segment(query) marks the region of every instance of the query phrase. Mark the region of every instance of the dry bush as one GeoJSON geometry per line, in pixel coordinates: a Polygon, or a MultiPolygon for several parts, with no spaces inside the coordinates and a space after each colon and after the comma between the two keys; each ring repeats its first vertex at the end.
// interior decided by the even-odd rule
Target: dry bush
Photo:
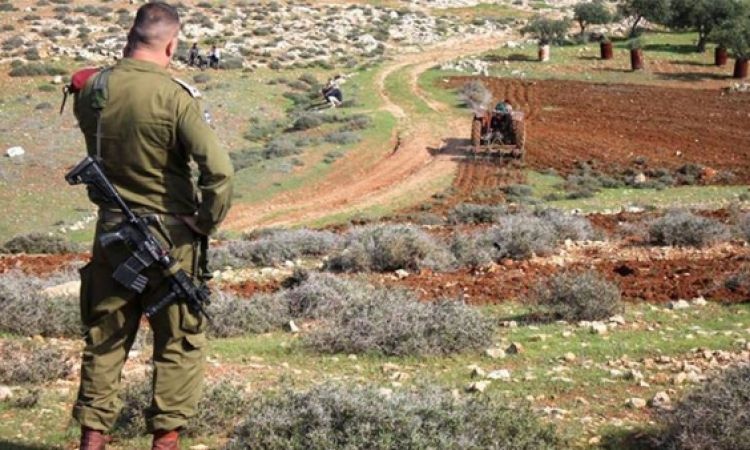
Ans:
{"type": "MultiPolygon", "coordinates": [[[[221,380],[207,383],[204,387],[202,396],[197,407],[197,415],[191,418],[182,432],[188,436],[202,436],[216,434],[221,434],[237,425],[240,419],[239,415],[246,409],[249,403],[245,396],[243,387],[239,384],[230,380],[221,380]]],[[[121,395],[123,402],[123,408],[111,432],[116,436],[126,438],[133,438],[147,433],[145,412],[151,404],[152,388],[150,378],[127,384],[121,395]]]]}
{"type": "Polygon", "coordinates": [[[579,273],[563,273],[553,276],[536,286],[532,294],[532,302],[539,307],[541,314],[553,319],[571,321],[590,320],[601,320],[606,319],[618,313],[622,309],[621,294],[618,286],[608,281],[596,272],[589,272],[579,273]]]}
{"type": "Polygon", "coordinates": [[[6,341],[0,344],[0,383],[7,384],[37,384],[66,378],[72,373],[73,367],[69,357],[64,351],[49,345],[42,345],[29,342],[6,341]]]}
{"type": "Polygon", "coordinates": [[[420,302],[413,294],[407,291],[381,288],[371,288],[367,290],[351,291],[343,301],[341,306],[331,311],[318,326],[303,338],[307,345],[321,353],[370,353],[388,355],[441,355],[482,348],[490,343],[494,330],[493,322],[476,309],[457,301],[420,302]]]}
{"type": "Polygon", "coordinates": [[[314,273],[305,277],[306,279],[297,285],[280,293],[288,303],[289,312],[295,318],[305,318],[318,319],[328,316],[338,309],[342,307],[345,302],[354,295],[365,295],[370,288],[367,283],[327,274],[318,274],[314,273]]]}
{"type": "Polygon", "coordinates": [[[18,273],[7,273],[0,275],[0,331],[25,336],[40,335],[50,337],[80,337],[82,332],[82,326],[80,318],[80,305],[77,295],[60,298],[49,298],[41,294],[41,289],[74,279],[75,275],[65,273],[57,275],[48,279],[43,279],[18,273]]]}
{"type": "Polygon", "coordinates": [[[654,438],[655,444],[659,449],[690,450],[750,450],[750,366],[743,365],[729,369],[722,375],[687,394],[672,410],[662,410],[658,416],[658,422],[664,430],[654,438]]]}
{"type": "Polygon", "coordinates": [[[275,230],[263,235],[252,241],[234,241],[229,244],[228,249],[230,255],[237,259],[251,262],[256,265],[267,266],[278,264],[288,260],[294,260],[301,257],[321,257],[334,250],[340,243],[340,237],[334,233],[325,231],[318,231],[305,229],[297,230],[275,230]]]}
{"type": "Polygon", "coordinates": [[[213,318],[206,333],[211,337],[223,338],[251,334],[263,333],[278,329],[284,324],[291,320],[287,301],[280,295],[262,294],[254,296],[248,299],[235,296],[231,294],[222,293],[213,299],[212,303],[207,308],[207,312],[213,318]]]}
{"type": "Polygon", "coordinates": [[[420,229],[411,224],[373,225],[353,228],[347,235],[342,250],[333,255],[326,264],[327,270],[340,272],[377,271],[392,271],[400,269],[417,270],[424,268],[443,269],[450,267],[453,261],[449,251],[445,246],[420,229]]]}
{"type": "Polygon", "coordinates": [[[548,208],[535,211],[534,215],[539,218],[551,224],[555,232],[556,240],[559,242],[566,240],[578,241],[594,239],[595,232],[589,220],[583,217],[567,214],[560,210],[552,208],[548,208]]]}
{"type": "Polygon", "coordinates": [[[328,383],[303,392],[287,388],[273,395],[258,396],[247,410],[245,421],[235,430],[225,449],[310,450],[363,449],[375,450],[398,449],[556,449],[564,446],[553,425],[541,421],[525,406],[510,406],[505,401],[488,397],[477,398],[471,397],[457,398],[448,391],[432,387],[385,392],[374,387],[363,387],[328,383]]]}
{"type": "Polygon", "coordinates": [[[740,216],[738,220],[738,227],[741,237],[746,241],[750,242],[750,214],[745,214],[740,216]]]}
{"type": "Polygon", "coordinates": [[[494,223],[502,216],[507,214],[507,208],[502,205],[485,205],[466,203],[460,203],[452,209],[448,216],[449,222],[453,224],[471,224],[494,223]]]}
{"type": "Polygon", "coordinates": [[[36,254],[58,254],[75,253],[80,251],[80,247],[73,243],[67,241],[63,238],[59,236],[51,236],[46,234],[36,233],[29,233],[31,234],[19,235],[14,237],[5,243],[0,249],[0,253],[6,253],[15,254],[19,253],[36,254]]]}
{"type": "Polygon", "coordinates": [[[530,258],[534,255],[546,255],[552,252],[558,240],[555,234],[555,227],[547,221],[540,218],[523,215],[504,216],[498,220],[497,224],[481,235],[480,242],[484,242],[494,247],[494,259],[498,260],[508,258],[517,260],[530,258]]]}
{"type": "Polygon", "coordinates": [[[688,211],[674,210],[666,213],[663,217],[656,219],[649,224],[649,240],[652,244],[659,245],[695,247],[703,247],[727,239],[729,235],[727,228],[718,221],[696,215],[688,211]]]}

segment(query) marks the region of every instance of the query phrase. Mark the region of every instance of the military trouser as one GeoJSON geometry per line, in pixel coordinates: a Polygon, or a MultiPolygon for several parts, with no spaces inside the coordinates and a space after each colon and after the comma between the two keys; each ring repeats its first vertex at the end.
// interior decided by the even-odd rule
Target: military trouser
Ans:
{"type": "MultiPolygon", "coordinates": [[[[122,286],[111,277],[114,269],[131,254],[123,244],[118,243],[102,249],[98,239],[101,233],[113,230],[118,224],[100,219],[98,223],[91,261],[81,269],[81,318],[86,330],[79,391],[73,414],[82,426],[106,432],[113,426],[122,406],[119,396],[122,370],[137,333],[144,309],[164,297],[169,287],[158,267],[151,267],[143,271],[150,281],[143,293],[137,294],[122,286]]],[[[178,301],[162,309],[149,320],[154,336],[153,361],[153,400],[146,413],[149,431],[177,429],[186,425],[188,419],[195,414],[201,391],[204,367],[206,338],[203,332],[205,319],[190,311],[185,302],[178,301]]],[[[157,237],[172,248],[170,253],[189,274],[196,274],[199,249],[195,234],[185,225],[173,220],[150,227],[157,237]]]]}

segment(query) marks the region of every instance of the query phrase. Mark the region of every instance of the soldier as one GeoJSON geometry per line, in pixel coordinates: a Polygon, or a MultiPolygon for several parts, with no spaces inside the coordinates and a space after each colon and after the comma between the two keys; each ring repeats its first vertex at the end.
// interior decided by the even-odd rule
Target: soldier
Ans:
{"type": "MultiPolygon", "coordinates": [[[[216,136],[205,120],[197,99],[200,94],[193,88],[171,78],[166,69],[176,51],[180,26],[178,12],[166,3],[154,2],[140,6],[130,31],[124,57],[113,67],[90,77],[75,98],[75,114],[85,137],[88,153],[99,158],[105,172],[130,207],[136,212],[153,218],[153,230],[183,269],[193,276],[198,275],[206,255],[198,243],[215,230],[229,210],[233,170],[227,152],[221,148],[216,136]],[[191,160],[197,165],[200,175],[195,186],[191,176],[191,160]]],[[[142,294],[129,291],[112,279],[113,268],[130,256],[130,251],[123,243],[102,248],[97,237],[117,227],[124,217],[120,212],[90,193],[91,200],[100,207],[91,261],[81,271],[81,317],[86,330],[79,393],[72,414],[82,426],[81,450],[104,449],[108,439],[105,434],[113,425],[121,407],[118,396],[122,369],[137,332],[144,309],[158,301],[168,290],[162,273],[155,266],[145,270],[150,282],[142,294]]],[[[195,413],[201,390],[205,354],[205,320],[191,311],[184,302],[177,301],[164,308],[148,320],[154,333],[153,374],[153,400],[146,414],[149,431],[153,433],[153,449],[179,449],[179,431],[195,413]]]]}

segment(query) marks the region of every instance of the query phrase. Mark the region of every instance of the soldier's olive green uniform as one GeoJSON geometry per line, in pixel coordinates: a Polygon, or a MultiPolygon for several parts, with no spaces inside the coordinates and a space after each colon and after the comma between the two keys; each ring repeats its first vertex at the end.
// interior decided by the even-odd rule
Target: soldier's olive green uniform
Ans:
{"type": "MultiPolygon", "coordinates": [[[[206,234],[212,233],[224,218],[230,206],[232,169],[228,154],[220,148],[217,138],[204,119],[204,114],[194,93],[171,78],[167,71],[151,63],[125,58],[114,67],[108,77],[105,106],[101,113],[101,158],[105,172],[130,207],[141,214],[152,213],[159,219],[152,231],[171,249],[171,254],[187,272],[195,275],[199,250],[196,234],[175,216],[197,214],[197,227],[206,234]],[[196,187],[191,178],[190,160],[197,164],[200,174],[196,187]]],[[[136,334],[145,307],[160,300],[168,290],[161,272],[156,266],[146,270],[150,283],[142,294],[137,294],[118,284],[112,277],[113,269],[131,254],[124,244],[116,244],[104,249],[98,242],[99,235],[115,228],[123,218],[92,194],[91,199],[101,207],[91,262],[81,270],[81,316],[86,329],[80,388],[73,415],[83,426],[104,432],[113,425],[121,407],[119,399],[121,371],[136,334]]],[[[154,333],[154,398],[147,415],[150,430],[171,430],[183,426],[194,413],[201,391],[205,346],[204,319],[191,312],[183,302],[176,302],[163,309],[149,320],[154,333]]],[[[92,105],[95,79],[91,79],[76,97],[75,113],[85,137],[89,155],[96,155],[97,111],[92,105]]]]}

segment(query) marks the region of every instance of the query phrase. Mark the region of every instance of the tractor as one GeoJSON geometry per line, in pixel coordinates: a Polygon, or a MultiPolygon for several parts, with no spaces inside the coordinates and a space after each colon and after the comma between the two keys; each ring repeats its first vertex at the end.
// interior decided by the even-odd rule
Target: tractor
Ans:
{"type": "Polygon", "coordinates": [[[497,108],[493,110],[483,109],[475,112],[471,130],[471,141],[473,155],[503,156],[508,155],[519,160],[524,157],[525,145],[525,132],[524,113],[520,111],[513,111],[508,108],[497,108]]]}

